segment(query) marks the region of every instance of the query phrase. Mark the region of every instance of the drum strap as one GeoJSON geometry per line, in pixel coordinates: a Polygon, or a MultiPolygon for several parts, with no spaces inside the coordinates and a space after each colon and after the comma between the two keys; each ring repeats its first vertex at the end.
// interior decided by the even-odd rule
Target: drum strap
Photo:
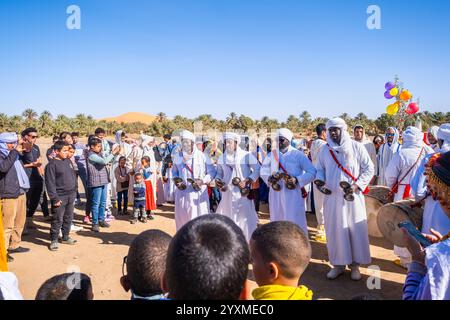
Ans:
{"type": "MultiPolygon", "coordinates": [[[[279,164],[279,166],[285,174],[290,174],[287,171],[284,167],[279,160],[278,153],[278,152],[274,150],[273,153],[275,161],[279,164]]],[[[305,198],[308,196],[308,193],[304,187],[301,187],[301,189],[302,197],[305,198]]]]}
{"type": "MultiPolygon", "coordinates": [[[[355,182],[357,181],[357,177],[356,179],[349,170],[347,170],[344,166],[343,167],[339,161],[331,148],[329,148],[329,151],[333,159],[337,165],[339,169],[340,169],[355,182]]],[[[364,195],[366,195],[369,193],[369,189],[367,186],[366,188],[363,192],[364,195]]]]}
{"type": "Polygon", "coordinates": [[[392,195],[398,192],[398,189],[400,185],[404,185],[406,186],[404,191],[403,198],[404,200],[409,198],[411,189],[410,184],[402,184],[402,182],[409,174],[417,164],[421,158],[422,155],[425,149],[424,146],[415,162],[408,170],[402,178],[397,180],[397,181],[392,187],[390,193],[392,195]]]}

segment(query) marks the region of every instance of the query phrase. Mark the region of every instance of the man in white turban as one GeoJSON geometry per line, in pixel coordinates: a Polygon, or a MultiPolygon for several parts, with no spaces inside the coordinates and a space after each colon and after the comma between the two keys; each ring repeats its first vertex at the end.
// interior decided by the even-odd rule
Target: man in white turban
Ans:
{"type": "Polygon", "coordinates": [[[208,163],[203,153],[196,147],[195,143],[196,139],[194,134],[186,130],[180,133],[181,141],[181,151],[174,155],[173,164],[173,178],[177,186],[174,193],[175,201],[175,218],[177,231],[185,224],[191,220],[199,216],[210,213],[209,198],[207,190],[207,186],[215,175],[214,167],[208,163]]]}
{"type": "Polygon", "coordinates": [[[359,264],[369,264],[371,260],[365,202],[363,192],[367,187],[374,174],[374,166],[366,149],[362,144],[351,139],[345,121],[339,118],[335,118],[328,121],[326,125],[328,146],[322,148],[318,156],[317,173],[317,180],[324,182],[326,188],[332,193],[325,196],[324,205],[324,217],[329,259],[333,267],[326,277],[331,280],[336,278],[344,272],[346,265],[350,267],[352,280],[360,280],[359,264]],[[349,190],[344,191],[339,183],[345,182],[350,186],[349,190]],[[353,201],[344,198],[344,195],[350,193],[353,197],[353,201]]]}
{"type": "Polygon", "coordinates": [[[244,150],[239,146],[240,138],[236,133],[224,133],[225,151],[222,156],[218,158],[217,167],[216,184],[219,178],[224,185],[221,192],[221,200],[215,213],[223,214],[231,218],[243,231],[248,242],[253,232],[257,228],[258,217],[252,200],[248,198],[248,194],[241,193],[241,189],[250,192],[250,188],[251,184],[259,179],[260,169],[260,165],[253,154],[244,150]]]}
{"type": "Polygon", "coordinates": [[[438,148],[439,150],[438,140],[437,136],[439,128],[438,126],[433,126],[428,130],[427,135],[427,137],[426,138],[429,145],[433,150],[437,151],[438,148]]]}
{"type": "Polygon", "coordinates": [[[291,221],[301,227],[305,234],[308,234],[305,210],[305,203],[304,199],[307,195],[304,187],[310,183],[315,177],[316,171],[310,160],[306,157],[304,153],[291,146],[293,134],[289,129],[284,128],[278,130],[277,134],[278,146],[278,150],[273,150],[264,160],[261,170],[261,177],[270,188],[269,195],[269,199],[270,221],[291,221]],[[280,173],[284,175],[289,175],[289,179],[286,181],[276,179],[280,173]],[[279,190],[274,189],[274,185],[279,190]]]}
{"type": "Polygon", "coordinates": [[[386,128],[385,138],[385,142],[379,149],[377,157],[378,167],[378,176],[377,183],[378,185],[387,186],[387,181],[386,183],[385,175],[386,169],[388,165],[394,154],[400,150],[401,146],[399,142],[399,133],[397,129],[393,127],[386,128]]]}
{"type": "Polygon", "coordinates": [[[354,140],[363,144],[368,152],[374,166],[374,168],[377,168],[377,154],[375,146],[373,142],[367,138],[364,127],[360,124],[357,125],[353,127],[353,134],[354,140]]]}
{"type": "MultiPolygon", "coordinates": [[[[408,126],[403,134],[403,143],[401,149],[394,155],[386,169],[385,176],[387,184],[395,194],[394,201],[412,199],[414,196],[411,191],[411,181],[418,169],[422,161],[428,155],[434,151],[423,142],[423,133],[417,128],[412,126],[408,126]]],[[[410,255],[407,249],[394,246],[394,252],[400,257],[394,262],[397,264],[406,267],[410,262],[410,255]]]]}

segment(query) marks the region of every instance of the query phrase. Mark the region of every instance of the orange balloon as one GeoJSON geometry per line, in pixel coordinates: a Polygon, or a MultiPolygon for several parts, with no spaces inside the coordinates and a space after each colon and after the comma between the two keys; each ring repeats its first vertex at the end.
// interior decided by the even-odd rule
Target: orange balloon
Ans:
{"type": "Polygon", "coordinates": [[[403,90],[400,95],[400,99],[404,101],[409,101],[412,97],[412,93],[407,90],[403,90]]]}

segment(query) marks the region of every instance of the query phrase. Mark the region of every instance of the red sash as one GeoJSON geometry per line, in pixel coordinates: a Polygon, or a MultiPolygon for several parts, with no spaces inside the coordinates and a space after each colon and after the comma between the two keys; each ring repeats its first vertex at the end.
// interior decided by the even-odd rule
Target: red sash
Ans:
{"type": "Polygon", "coordinates": [[[410,195],[411,188],[410,184],[403,184],[401,183],[417,164],[421,158],[421,154],[422,155],[425,148],[422,148],[420,153],[414,164],[409,168],[405,175],[392,186],[390,193],[392,195],[397,193],[400,185],[404,185],[406,186],[402,197],[403,200],[409,199],[410,195]]]}
{"type": "MultiPolygon", "coordinates": [[[[289,175],[287,171],[284,167],[279,160],[278,155],[278,153],[274,150],[273,149],[274,158],[277,162],[284,173],[289,175]]],[[[304,187],[301,187],[302,198],[306,198],[308,195],[308,193],[304,187]]]]}
{"type": "MultiPolygon", "coordinates": [[[[341,164],[338,160],[336,156],[331,148],[329,148],[329,151],[333,159],[337,165],[339,169],[340,169],[355,182],[357,181],[357,177],[356,179],[349,170],[348,170],[343,166],[341,164]]],[[[367,186],[366,188],[363,192],[364,195],[366,195],[369,193],[369,189],[367,186]]]]}

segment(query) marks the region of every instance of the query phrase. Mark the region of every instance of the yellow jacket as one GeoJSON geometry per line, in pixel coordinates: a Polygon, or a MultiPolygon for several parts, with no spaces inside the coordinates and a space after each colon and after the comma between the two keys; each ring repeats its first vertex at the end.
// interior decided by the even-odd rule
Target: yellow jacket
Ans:
{"type": "Polygon", "coordinates": [[[253,290],[252,294],[255,300],[312,300],[313,292],[305,286],[294,287],[277,285],[265,285],[267,286],[262,286],[253,290]]]}

